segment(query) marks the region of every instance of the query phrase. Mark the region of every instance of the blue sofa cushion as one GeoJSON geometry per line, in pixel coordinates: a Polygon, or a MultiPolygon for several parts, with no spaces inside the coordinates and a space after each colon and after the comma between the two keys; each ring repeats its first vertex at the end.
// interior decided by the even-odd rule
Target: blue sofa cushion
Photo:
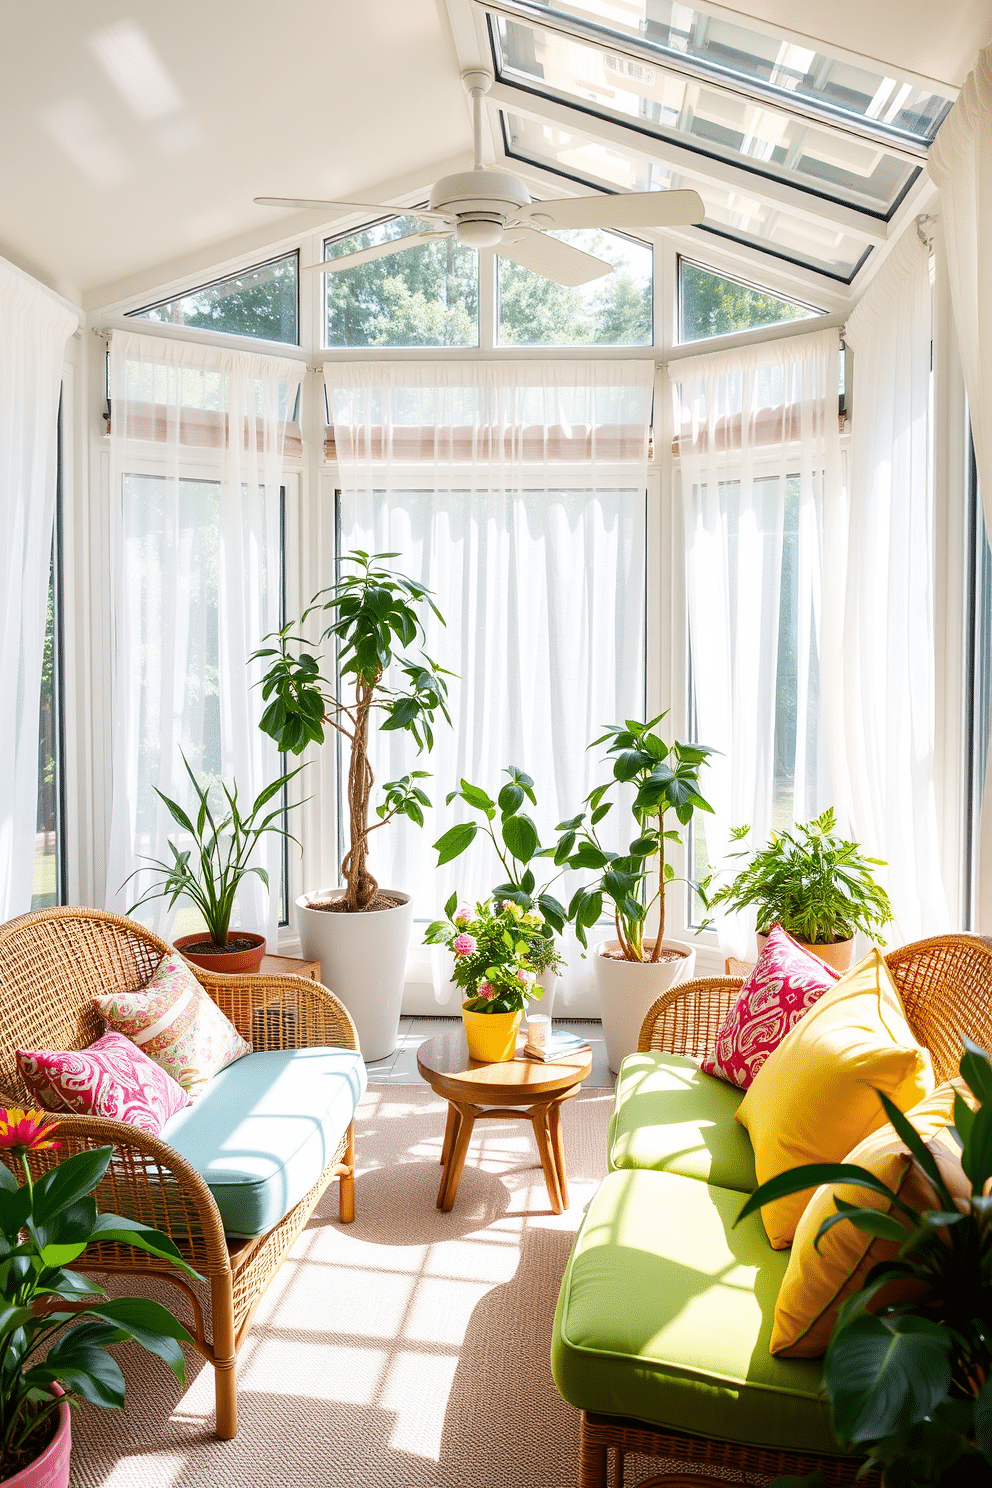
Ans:
{"type": "Polygon", "coordinates": [[[362,1055],[350,1050],[324,1047],[251,1053],[223,1069],[210,1080],[199,1098],[167,1121],[160,1134],[205,1180],[217,1203],[227,1236],[250,1239],[266,1233],[294,1208],[316,1182],[338,1148],[368,1081],[362,1055]]]}

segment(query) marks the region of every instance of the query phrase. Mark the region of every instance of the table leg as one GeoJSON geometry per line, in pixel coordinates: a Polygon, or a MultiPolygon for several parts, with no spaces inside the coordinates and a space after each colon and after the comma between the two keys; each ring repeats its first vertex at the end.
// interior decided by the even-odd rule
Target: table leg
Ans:
{"type": "Polygon", "coordinates": [[[458,1115],[458,1122],[448,1162],[443,1175],[436,1207],[448,1213],[453,1207],[461,1174],[463,1170],[476,1116],[480,1108],[470,1104],[458,1104],[456,1108],[458,1115]]]}
{"type": "Polygon", "coordinates": [[[543,1170],[548,1194],[553,1212],[560,1215],[563,1208],[561,1192],[559,1186],[557,1167],[554,1153],[552,1149],[548,1120],[548,1106],[543,1104],[531,1108],[528,1113],[531,1119],[543,1170]]]}
{"type": "Polygon", "coordinates": [[[563,1209],[567,1210],[569,1206],[569,1196],[566,1165],[564,1143],[561,1125],[561,1100],[551,1102],[548,1111],[549,1128],[552,1151],[554,1156],[559,1188],[563,1209]]]}
{"type": "Polygon", "coordinates": [[[440,1161],[442,1168],[446,1165],[450,1156],[455,1131],[458,1119],[458,1113],[453,1103],[448,1102],[446,1122],[440,1161]]]}

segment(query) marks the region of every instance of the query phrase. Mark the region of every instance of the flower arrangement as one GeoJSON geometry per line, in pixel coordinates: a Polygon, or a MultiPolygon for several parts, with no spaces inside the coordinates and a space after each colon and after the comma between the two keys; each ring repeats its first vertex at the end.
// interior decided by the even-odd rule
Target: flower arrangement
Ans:
{"type": "Polygon", "coordinates": [[[452,896],[445,907],[446,919],[432,922],[425,935],[425,943],[445,945],[455,955],[452,979],[462,991],[466,1011],[490,1014],[522,1012],[528,999],[542,997],[542,989],[536,981],[537,972],[547,966],[560,970],[560,962],[551,940],[552,932],[537,909],[526,910],[510,899],[489,899],[472,907],[458,905],[457,896],[452,896]]]}
{"type": "Polygon", "coordinates": [[[105,1352],[108,1345],[131,1339],[166,1362],[182,1386],[186,1382],[180,1342],[194,1342],[187,1330],[156,1301],[134,1297],[109,1300],[93,1280],[68,1269],[90,1243],[126,1244],[173,1263],[194,1280],[203,1279],[183,1261],[171,1239],[139,1222],[109,1213],[98,1213],[92,1193],[104,1175],[114,1149],[108,1146],[80,1151],[34,1178],[28,1154],[62,1147],[52,1136],[59,1126],[43,1111],[0,1108],[0,1148],[24,1174],[21,1184],[8,1164],[0,1160],[0,1375],[0,1481],[19,1472],[47,1447],[60,1399],[53,1387],[57,1381],[67,1399],[120,1408],[126,1385],[117,1362],[105,1352]],[[38,1356],[57,1334],[61,1334],[43,1357],[38,1356]],[[84,1319],[62,1332],[75,1316],[84,1319]]]}

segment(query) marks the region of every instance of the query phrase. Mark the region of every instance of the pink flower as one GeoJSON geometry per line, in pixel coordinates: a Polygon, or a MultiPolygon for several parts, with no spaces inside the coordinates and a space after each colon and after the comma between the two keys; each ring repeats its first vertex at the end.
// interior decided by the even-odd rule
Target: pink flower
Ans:
{"type": "Polygon", "coordinates": [[[476,950],[476,941],[474,937],[462,931],[454,940],[452,944],[452,949],[457,956],[464,956],[471,955],[476,950]]]}
{"type": "Polygon", "coordinates": [[[472,912],[470,908],[466,906],[460,906],[453,917],[456,924],[464,923],[470,921],[472,916],[472,912]]]}
{"type": "Polygon", "coordinates": [[[486,1000],[491,1000],[495,995],[495,990],[488,981],[484,980],[479,985],[477,995],[486,1000]]]}

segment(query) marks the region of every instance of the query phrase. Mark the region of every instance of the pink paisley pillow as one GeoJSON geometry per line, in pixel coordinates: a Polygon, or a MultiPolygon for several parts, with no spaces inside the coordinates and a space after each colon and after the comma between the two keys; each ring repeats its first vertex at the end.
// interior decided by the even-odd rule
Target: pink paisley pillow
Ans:
{"type": "Polygon", "coordinates": [[[92,999],[93,1006],[109,1027],[126,1036],[183,1087],[192,1100],[198,1096],[212,1076],[232,1062],[252,1052],[251,1046],[197,981],[177,951],[163,957],[149,982],[139,991],[114,993],[92,999]]]}
{"type": "Polygon", "coordinates": [[[717,1032],[715,1044],[701,1061],[701,1070],[743,1088],[749,1087],[764,1062],[805,1013],[839,978],[840,974],[801,947],[780,925],[771,928],[764,950],[717,1032]]]}
{"type": "Polygon", "coordinates": [[[181,1086],[123,1035],[110,1030],[83,1051],[17,1051],[16,1058],[20,1074],[45,1110],[92,1115],[125,1122],[156,1136],[168,1118],[188,1104],[189,1096],[181,1086]]]}

